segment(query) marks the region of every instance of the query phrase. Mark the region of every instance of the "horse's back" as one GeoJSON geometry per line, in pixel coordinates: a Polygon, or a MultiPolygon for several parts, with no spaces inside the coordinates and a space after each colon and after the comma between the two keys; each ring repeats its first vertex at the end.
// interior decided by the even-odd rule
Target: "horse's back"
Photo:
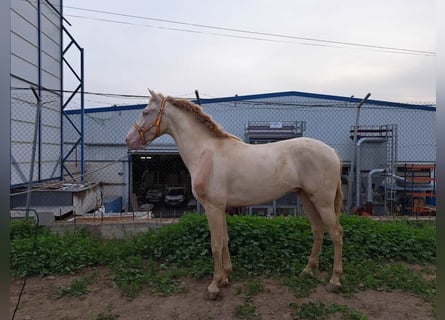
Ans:
{"type": "Polygon", "coordinates": [[[310,162],[311,164],[306,164],[309,166],[316,165],[320,165],[328,167],[332,166],[337,167],[341,165],[341,161],[337,152],[330,146],[319,140],[307,137],[300,137],[296,138],[276,142],[265,145],[263,145],[265,149],[269,149],[270,152],[274,152],[293,160],[299,167],[301,163],[310,162]]]}
{"type": "Polygon", "coordinates": [[[212,176],[212,182],[218,192],[226,193],[230,203],[238,205],[249,205],[258,200],[270,201],[277,198],[288,192],[301,189],[306,190],[310,193],[315,193],[317,189],[335,190],[340,174],[341,163],[334,149],[319,140],[303,137],[265,144],[253,145],[233,141],[221,148],[214,159],[214,170],[212,176]]]}

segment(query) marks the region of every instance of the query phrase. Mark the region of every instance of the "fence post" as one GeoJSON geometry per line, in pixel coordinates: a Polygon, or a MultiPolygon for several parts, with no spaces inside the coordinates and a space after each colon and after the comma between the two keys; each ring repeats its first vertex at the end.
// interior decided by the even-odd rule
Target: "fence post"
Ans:
{"type": "Polygon", "coordinates": [[[33,86],[31,89],[37,100],[36,107],[35,123],[31,157],[29,177],[27,191],[25,216],[27,220],[29,217],[29,212],[31,201],[31,195],[33,182],[34,170],[35,156],[36,152],[37,136],[39,131],[40,123],[40,114],[41,100],[39,95],[33,86]]]}

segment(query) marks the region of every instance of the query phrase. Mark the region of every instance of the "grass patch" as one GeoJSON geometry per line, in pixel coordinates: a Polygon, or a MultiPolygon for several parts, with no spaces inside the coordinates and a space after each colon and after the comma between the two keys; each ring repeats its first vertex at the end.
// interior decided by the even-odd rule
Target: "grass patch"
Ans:
{"type": "Polygon", "coordinates": [[[236,294],[239,295],[244,295],[245,297],[245,301],[247,302],[251,302],[253,298],[254,297],[259,294],[265,291],[264,286],[260,278],[253,278],[253,279],[249,279],[241,286],[236,287],[236,294]]]}
{"type": "Polygon", "coordinates": [[[67,287],[60,286],[57,290],[58,294],[58,298],[60,298],[64,296],[77,297],[82,297],[88,293],[89,291],[87,287],[89,283],[86,279],[74,279],[71,284],[71,285],[67,287]]]}
{"type": "MultiPolygon", "coordinates": [[[[31,221],[15,221],[11,223],[10,269],[12,276],[76,273],[83,268],[100,265],[108,266],[116,284],[128,298],[133,298],[144,288],[150,288],[155,294],[168,295],[183,290],[178,279],[187,276],[200,279],[212,276],[213,266],[208,225],[205,215],[187,214],[177,223],[123,240],[108,240],[96,238],[82,230],[62,235],[54,234],[44,228],[39,228],[37,234],[31,221]]],[[[436,263],[435,224],[408,221],[388,222],[375,221],[365,218],[344,216],[340,219],[344,230],[344,243],[343,256],[345,274],[342,292],[347,295],[364,289],[385,290],[400,289],[421,296],[426,302],[433,302],[435,294],[435,281],[425,279],[406,265],[410,263],[429,265],[436,263]]],[[[235,271],[233,275],[236,280],[247,277],[254,279],[259,276],[272,276],[281,278],[297,297],[307,296],[322,280],[315,278],[293,276],[303,271],[312,247],[312,236],[307,218],[301,217],[279,217],[272,219],[248,216],[227,216],[231,255],[235,271]]],[[[333,247],[328,235],[325,235],[324,244],[320,259],[320,270],[332,273],[333,247]]],[[[242,293],[252,297],[262,286],[258,283],[251,282],[251,289],[243,288],[242,293]]],[[[65,288],[64,295],[71,291],[65,288]]]]}
{"type": "Polygon", "coordinates": [[[424,301],[431,303],[435,301],[436,289],[435,279],[429,280],[424,279],[421,273],[415,271],[405,263],[399,263],[381,264],[369,262],[368,263],[353,266],[349,264],[345,264],[345,276],[342,282],[343,286],[341,289],[342,294],[350,295],[360,290],[372,289],[379,291],[390,291],[395,289],[399,289],[416,295],[424,299],[424,301]]]}
{"type": "Polygon", "coordinates": [[[106,313],[100,313],[96,318],[96,320],[116,320],[120,317],[118,316],[120,315],[111,313],[104,312],[106,313]]]}
{"type": "Polygon", "coordinates": [[[233,312],[233,316],[237,319],[260,319],[260,316],[256,312],[256,307],[252,304],[253,298],[264,291],[264,286],[260,278],[254,278],[252,279],[248,279],[244,284],[244,285],[236,288],[236,295],[244,295],[244,304],[236,306],[233,312]]]}
{"type": "Polygon", "coordinates": [[[68,287],[65,287],[61,286],[57,288],[58,298],[61,298],[65,296],[73,297],[84,298],[85,295],[89,293],[89,291],[88,287],[93,281],[96,277],[97,275],[97,271],[96,271],[90,275],[81,277],[80,279],[73,279],[71,283],[68,287]]]}
{"type": "Polygon", "coordinates": [[[331,316],[341,315],[341,319],[346,320],[367,320],[368,318],[360,312],[351,309],[344,305],[334,304],[326,305],[321,302],[317,301],[309,301],[311,302],[300,304],[291,303],[291,307],[295,309],[295,312],[291,313],[294,319],[303,320],[321,320],[330,319],[331,316]]]}
{"type": "Polygon", "coordinates": [[[302,276],[287,276],[282,280],[282,284],[287,286],[293,293],[297,298],[307,297],[312,291],[314,291],[318,284],[322,281],[318,278],[303,274],[302,276]]]}
{"type": "Polygon", "coordinates": [[[235,308],[233,312],[233,316],[237,319],[244,319],[249,320],[260,319],[260,318],[256,313],[256,308],[252,304],[246,303],[245,304],[237,306],[235,308]]]}
{"type": "Polygon", "coordinates": [[[165,266],[161,267],[156,262],[149,260],[145,260],[138,256],[131,256],[126,259],[116,261],[112,266],[112,272],[114,279],[114,283],[120,288],[123,295],[130,299],[135,298],[140,291],[146,287],[150,288],[153,293],[161,296],[165,296],[182,291],[181,283],[177,279],[182,273],[177,268],[173,268],[165,270],[165,266]]]}
{"type": "Polygon", "coordinates": [[[118,319],[120,315],[116,314],[112,312],[112,306],[110,305],[108,305],[105,312],[102,312],[96,316],[95,320],[116,320],[118,319]]]}

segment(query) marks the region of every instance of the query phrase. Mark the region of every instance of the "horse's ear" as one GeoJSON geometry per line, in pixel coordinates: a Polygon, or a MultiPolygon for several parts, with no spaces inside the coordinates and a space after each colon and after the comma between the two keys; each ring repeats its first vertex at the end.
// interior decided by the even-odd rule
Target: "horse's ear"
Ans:
{"type": "Polygon", "coordinates": [[[162,98],[157,94],[155,92],[148,88],[148,90],[150,94],[152,99],[156,102],[160,102],[162,98]]]}

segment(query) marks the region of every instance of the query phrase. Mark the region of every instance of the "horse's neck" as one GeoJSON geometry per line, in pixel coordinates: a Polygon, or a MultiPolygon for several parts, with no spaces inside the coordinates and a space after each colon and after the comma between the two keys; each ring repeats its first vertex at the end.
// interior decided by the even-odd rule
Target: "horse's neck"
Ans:
{"type": "Polygon", "coordinates": [[[179,111],[169,114],[169,124],[168,133],[172,136],[175,141],[182,159],[187,167],[191,172],[198,168],[199,164],[198,162],[200,155],[204,152],[213,151],[216,146],[217,140],[210,131],[200,123],[193,119],[193,115],[184,111],[179,111]]]}

